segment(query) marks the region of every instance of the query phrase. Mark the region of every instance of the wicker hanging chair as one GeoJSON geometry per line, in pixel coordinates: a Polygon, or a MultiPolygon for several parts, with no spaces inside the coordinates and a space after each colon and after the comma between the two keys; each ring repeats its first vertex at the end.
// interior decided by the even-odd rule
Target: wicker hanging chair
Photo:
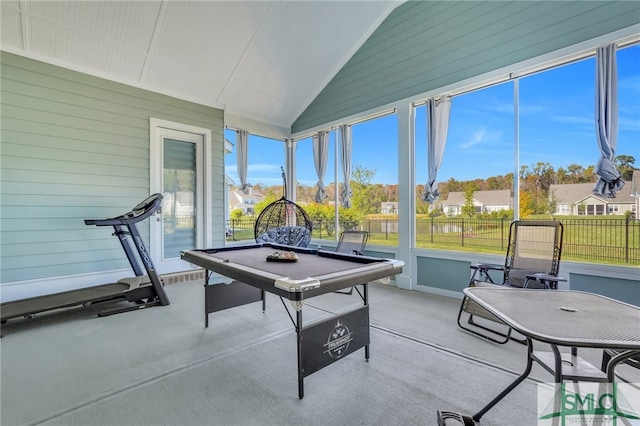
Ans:
{"type": "Polygon", "coordinates": [[[312,227],[312,222],[305,211],[299,206],[286,198],[286,182],[284,170],[282,170],[283,184],[283,197],[265,207],[256,220],[254,227],[254,235],[257,243],[268,242],[299,247],[307,247],[311,241],[312,227]]]}

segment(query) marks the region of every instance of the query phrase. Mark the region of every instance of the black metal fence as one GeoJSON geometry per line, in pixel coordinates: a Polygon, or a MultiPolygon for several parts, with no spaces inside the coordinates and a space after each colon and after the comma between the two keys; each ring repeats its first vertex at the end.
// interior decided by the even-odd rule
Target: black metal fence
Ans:
{"type": "MultiPolygon", "coordinates": [[[[640,221],[627,218],[610,219],[593,217],[583,219],[566,218],[559,219],[564,226],[563,259],[577,261],[610,264],[640,265],[640,221]]],[[[500,254],[505,254],[511,220],[506,219],[456,218],[428,218],[416,220],[416,247],[429,248],[500,254]]],[[[352,229],[369,231],[369,244],[398,245],[398,221],[394,219],[364,220],[352,229]]],[[[227,240],[242,240],[253,239],[253,220],[236,221],[229,221],[227,240]]],[[[334,223],[314,222],[313,238],[335,240],[334,223]]]]}

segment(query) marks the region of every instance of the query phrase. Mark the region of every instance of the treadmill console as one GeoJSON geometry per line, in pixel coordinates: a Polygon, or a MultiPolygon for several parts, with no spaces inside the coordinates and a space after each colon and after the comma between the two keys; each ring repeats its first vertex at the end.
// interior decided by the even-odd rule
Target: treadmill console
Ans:
{"type": "Polygon", "coordinates": [[[133,207],[133,209],[119,216],[105,219],[85,219],[85,225],[107,226],[111,226],[115,224],[137,223],[145,219],[155,213],[160,207],[162,203],[163,195],[159,193],[151,195],[133,207]]]}
{"type": "Polygon", "coordinates": [[[139,203],[129,212],[123,216],[130,217],[137,217],[143,215],[149,211],[154,212],[159,207],[161,202],[163,198],[163,194],[158,193],[151,195],[139,203]]]}

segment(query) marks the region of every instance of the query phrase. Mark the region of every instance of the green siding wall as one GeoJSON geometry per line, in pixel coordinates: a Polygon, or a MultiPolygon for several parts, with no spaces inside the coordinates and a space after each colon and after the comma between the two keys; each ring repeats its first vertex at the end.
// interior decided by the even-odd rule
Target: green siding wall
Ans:
{"type": "Polygon", "coordinates": [[[635,281],[624,279],[618,279],[609,277],[593,276],[575,273],[570,273],[571,290],[575,290],[589,292],[599,294],[631,304],[640,306],[640,281],[635,281]]]}
{"type": "MultiPolygon", "coordinates": [[[[0,58],[1,109],[0,136],[1,171],[0,278],[1,283],[129,268],[117,241],[108,229],[84,226],[83,219],[115,216],[127,211],[150,193],[149,148],[149,117],[211,129],[213,178],[211,196],[213,203],[214,243],[223,244],[224,216],[224,160],[223,111],[72,71],[8,53],[2,52],[0,58]]],[[[143,222],[139,230],[148,241],[148,222],[143,222]]]]}
{"type": "Polygon", "coordinates": [[[395,9],[292,125],[292,133],[299,132],[352,115],[440,88],[625,28],[640,23],[640,2],[628,1],[603,2],[599,1],[553,2],[511,1],[469,2],[450,1],[410,1],[395,9]]]}
{"type": "Polygon", "coordinates": [[[460,292],[469,285],[470,273],[470,262],[465,261],[451,260],[422,257],[417,257],[416,261],[417,273],[416,282],[418,287],[423,286],[431,287],[454,292],[460,292]]]}

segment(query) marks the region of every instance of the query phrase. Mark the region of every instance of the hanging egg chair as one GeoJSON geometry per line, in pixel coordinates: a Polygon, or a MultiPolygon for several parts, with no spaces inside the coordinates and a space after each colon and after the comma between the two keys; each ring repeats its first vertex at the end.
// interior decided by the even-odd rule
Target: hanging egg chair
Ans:
{"type": "Polygon", "coordinates": [[[311,241],[312,227],[312,222],[305,211],[299,206],[286,198],[286,180],[284,170],[282,170],[283,184],[283,194],[282,198],[266,206],[256,220],[254,227],[254,235],[257,243],[268,242],[299,247],[307,247],[311,241]]]}

